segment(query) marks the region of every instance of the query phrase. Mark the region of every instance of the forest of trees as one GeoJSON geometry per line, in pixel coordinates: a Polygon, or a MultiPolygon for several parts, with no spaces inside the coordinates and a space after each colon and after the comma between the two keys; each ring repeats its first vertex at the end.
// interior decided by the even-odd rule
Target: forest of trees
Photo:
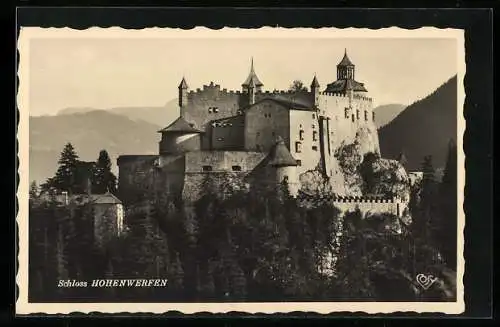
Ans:
{"type": "Polygon", "coordinates": [[[71,143],[67,143],[61,153],[58,162],[59,166],[54,176],[50,178],[39,186],[37,185],[36,181],[31,181],[30,192],[33,196],[42,191],[46,192],[51,191],[57,192],[65,191],[71,194],[82,194],[90,191],[93,194],[102,194],[107,192],[116,193],[117,187],[117,180],[111,170],[112,165],[107,150],[101,150],[96,161],[91,163],[80,161],[77,152],[71,143]]]}
{"type": "Polygon", "coordinates": [[[412,225],[404,226],[402,234],[387,232],[387,222],[398,220],[397,216],[381,215],[363,219],[359,211],[343,216],[330,202],[319,200],[312,206],[302,207],[300,198],[291,198],[285,186],[277,189],[260,188],[252,191],[225,192],[224,175],[209,174],[203,183],[203,197],[191,205],[151,189],[141,202],[127,208],[126,217],[127,230],[102,249],[93,245],[91,232],[92,208],[85,206],[57,206],[54,201],[36,202],[33,193],[30,204],[30,301],[68,301],[159,302],[176,301],[337,301],[451,301],[455,300],[456,248],[456,146],[451,142],[443,181],[436,181],[431,157],[425,157],[422,168],[425,176],[411,196],[412,225]],[[57,281],[61,279],[91,280],[96,278],[168,278],[167,288],[57,288],[57,281]],[[420,273],[432,274],[440,279],[426,292],[416,283],[415,276],[420,273]],[[324,269],[333,258],[335,263],[334,270],[324,269]],[[223,180],[222,186],[215,187],[214,179],[223,180]]]}

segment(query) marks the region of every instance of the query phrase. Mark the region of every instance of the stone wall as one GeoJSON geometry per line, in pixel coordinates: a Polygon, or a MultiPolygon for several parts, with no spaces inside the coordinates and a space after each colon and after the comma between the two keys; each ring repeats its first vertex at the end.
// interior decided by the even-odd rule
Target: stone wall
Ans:
{"type": "Polygon", "coordinates": [[[159,155],[125,155],[119,157],[117,161],[119,172],[118,179],[119,183],[118,196],[125,205],[134,200],[138,195],[143,194],[154,185],[154,173],[159,161],[159,155]]]}
{"type": "Polygon", "coordinates": [[[185,160],[185,169],[186,173],[211,172],[228,172],[233,171],[235,172],[242,171],[246,172],[251,171],[262,161],[267,154],[259,152],[233,151],[200,151],[198,152],[194,152],[186,153],[185,160]]]}
{"type": "Polygon", "coordinates": [[[290,140],[289,129],[290,124],[289,109],[271,100],[264,100],[249,108],[245,113],[245,149],[250,151],[265,152],[269,152],[271,148],[275,145],[277,136],[281,136],[285,142],[285,144],[289,144],[290,140]]]}
{"type": "Polygon", "coordinates": [[[244,115],[236,116],[214,121],[212,123],[207,129],[210,134],[211,142],[209,148],[215,150],[244,150],[244,136],[245,124],[244,115]]]}
{"type": "Polygon", "coordinates": [[[105,245],[109,240],[118,235],[122,232],[123,228],[123,208],[122,204],[93,204],[93,211],[94,215],[93,219],[94,231],[94,240],[97,246],[101,246],[105,245]]]}
{"type": "Polygon", "coordinates": [[[307,110],[289,110],[289,127],[290,139],[289,143],[286,143],[293,157],[298,160],[297,173],[300,174],[306,171],[314,169],[318,164],[321,158],[320,137],[321,133],[319,119],[316,112],[307,110]]]}

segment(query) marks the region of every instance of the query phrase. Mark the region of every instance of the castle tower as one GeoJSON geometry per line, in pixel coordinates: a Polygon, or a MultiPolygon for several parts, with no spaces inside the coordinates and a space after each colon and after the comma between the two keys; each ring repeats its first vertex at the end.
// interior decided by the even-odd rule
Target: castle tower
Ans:
{"type": "Polygon", "coordinates": [[[179,92],[178,95],[179,107],[185,107],[187,104],[187,100],[188,86],[186,81],[184,77],[183,77],[178,87],[179,92]]]}
{"type": "Polygon", "coordinates": [[[341,61],[337,66],[337,79],[340,80],[342,79],[347,80],[354,80],[355,78],[355,65],[352,63],[347,54],[347,50],[345,49],[344,57],[343,57],[341,61]]]}
{"type": "Polygon", "coordinates": [[[319,105],[319,104],[320,85],[315,74],[313,80],[311,84],[311,92],[314,98],[313,102],[315,107],[318,107],[319,105]]]}
{"type": "Polygon", "coordinates": [[[182,116],[166,127],[158,132],[163,135],[159,144],[159,155],[166,155],[177,154],[191,151],[196,151],[200,149],[201,146],[199,134],[203,132],[193,126],[195,125],[188,123],[182,116]]]}
{"type": "Polygon", "coordinates": [[[248,94],[249,100],[248,98],[249,104],[249,105],[253,105],[255,103],[255,99],[256,85],[255,81],[252,77],[248,86],[248,94]]]}
{"type": "Polygon", "coordinates": [[[256,74],[254,69],[253,58],[252,56],[251,61],[251,67],[250,72],[247,78],[243,84],[242,85],[242,91],[244,92],[248,92],[250,83],[253,79],[254,80],[255,86],[255,91],[257,92],[261,92],[263,84],[259,79],[256,74]]]}
{"type": "Polygon", "coordinates": [[[289,191],[292,196],[296,196],[298,192],[298,179],[296,171],[297,161],[293,158],[282,137],[278,136],[275,145],[271,150],[268,164],[276,169],[276,183],[279,185],[285,181],[288,185],[289,191]]]}
{"type": "Polygon", "coordinates": [[[355,79],[355,66],[348,57],[346,48],[342,59],[337,66],[337,80],[334,82],[327,85],[325,92],[332,93],[342,93],[348,95],[352,97],[355,92],[367,92],[366,88],[365,88],[363,83],[357,82],[355,79]]]}

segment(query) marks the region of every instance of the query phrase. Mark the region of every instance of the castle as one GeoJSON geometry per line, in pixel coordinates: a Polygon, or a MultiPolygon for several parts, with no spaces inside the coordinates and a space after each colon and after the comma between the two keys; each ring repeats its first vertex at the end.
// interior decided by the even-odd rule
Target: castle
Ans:
{"type": "MultiPolygon", "coordinates": [[[[287,181],[292,196],[302,192],[306,173],[316,171],[329,180],[335,194],[349,196],[349,192],[342,188],[343,178],[335,152],[341,145],[350,144],[356,141],[360,144],[363,153],[380,153],[372,101],[364,84],[355,79],[355,66],[349,58],[346,51],[337,66],[337,79],[322,88],[315,74],[309,89],[287,91],[263,91],[264,84],[257,75],[252,60],[249,74],[239,91],[229,91],[212,82],[200,89],[190,90],[184,77],[178,87],[178,101],[181,116],[160,131],[159,153],[152,155],[123,155],[118,158],[120,199],[125,203],[132,201],[133,194],[154,185],[166,193],[180,196],[186,200],[195,200],[200,194],[200,184],[206,174],[230,173],[249,186],[258,183],[278,184],[287,181]]],[[[383,202],[360,198],[351,202],[342,198],[339,203],[353,205],[357,203],[373,204],[383,202]]]]}

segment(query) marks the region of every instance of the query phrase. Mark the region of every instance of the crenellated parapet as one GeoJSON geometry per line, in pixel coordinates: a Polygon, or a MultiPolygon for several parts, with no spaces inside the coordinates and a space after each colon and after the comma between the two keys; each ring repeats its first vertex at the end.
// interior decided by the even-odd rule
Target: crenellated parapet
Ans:
{"type": "MultiPolygon", "coordinates": [[[[330,92],[320,92],[320,95],[328,97],[333,99],[333,100],[337,99],[341,99],[342,100],[350,97],[350,95],[346,93],[338,92],[340,93],[330,92]]],[[[371,97],[369,97],[359,94],[355,94],[351,97],[354,99],[368,102],[372,102],[373,101],[371,97]]]]}
{"type": "Polygon", "coordinates": [[[346,196],[330,194],[312,195],[304,193],[301,193],[300,197],[305,200],[328,200],[333,202],[344,203],[402,203],[403,201],[399,197],[375,196],[346,196]]]}

